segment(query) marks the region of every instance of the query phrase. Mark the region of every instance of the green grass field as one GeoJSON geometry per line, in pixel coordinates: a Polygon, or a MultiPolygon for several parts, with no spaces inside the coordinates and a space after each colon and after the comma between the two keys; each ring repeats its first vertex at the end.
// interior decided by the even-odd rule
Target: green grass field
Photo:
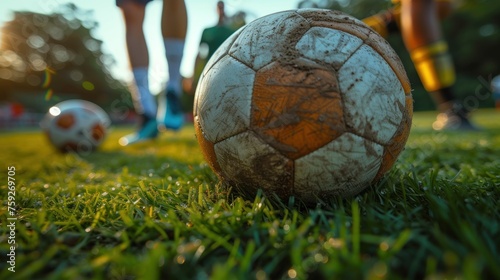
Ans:
{"type": "Polygon", "coordinates": [[[245,199],[222,187],[201,156],[192,125],[178,133],[168,132],[155,141],[122,148],[116,143],[119,137],[131,131],[130,127],[113,129],[99,152],[82,156],[58,154],[49,146],[41,133],[37,130],[4,132],[0,134],[1,165],[0,180],[1,207],[0,212],[0,279],[292,279],[500,279],[500,111],[481,110],[473,118],[485,131],[469,133],[437,133],[429,129],[436,113],[415,113],[413,129],[405,150],[393,168],[381,182],[354,198],[335,201],[308,210],[294,201],[282,201],[261,194],[254,198],[245,199]],[[16,211],[12,217],[8,211],[9,184],[8,169],[15,166],[15,195],[16,211]],[[15,240],[15,272],[10,271],[9,257],[11,240],[15,240]],[[8,226],[15,217],[14,237],[8,226]]]}

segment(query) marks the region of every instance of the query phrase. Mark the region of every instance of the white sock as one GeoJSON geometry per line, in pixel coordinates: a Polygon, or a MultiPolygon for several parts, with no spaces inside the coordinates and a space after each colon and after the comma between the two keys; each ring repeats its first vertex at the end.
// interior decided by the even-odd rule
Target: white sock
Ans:
{"type": "Polygon", "coordinates": [[[182,83],[182,77],[180,73],[180,69],[183,56],[185,40],[181,39],[168,38],[164,38],[165,51],[168,65],[169,79],[167,84],[167,88],[175,91],[176,93],[181,94],[182,90],[181,81],[182,83]]]}
{"type": "Polygon", "coordinates": [[[148,67],[138,67],[133,69],[132,70],[139,95],[137,99],[139,102],[141,107],[142,107],[139,113],[141,113],[153,118],[156,116],[157,108],[156,102],[153,96],[150,91],[149,86],[148,67]]]}

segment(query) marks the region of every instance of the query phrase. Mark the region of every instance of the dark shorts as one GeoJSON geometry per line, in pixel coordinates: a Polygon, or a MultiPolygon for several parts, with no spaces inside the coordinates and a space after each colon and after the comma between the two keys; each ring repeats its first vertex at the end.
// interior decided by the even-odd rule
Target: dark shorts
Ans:
{"type": "Polygon", "coordinates": [[[126,1],[130,1],[145,5],[153,0],[116,0],[116,5],[119,6],[124,2],[126,1]]]}

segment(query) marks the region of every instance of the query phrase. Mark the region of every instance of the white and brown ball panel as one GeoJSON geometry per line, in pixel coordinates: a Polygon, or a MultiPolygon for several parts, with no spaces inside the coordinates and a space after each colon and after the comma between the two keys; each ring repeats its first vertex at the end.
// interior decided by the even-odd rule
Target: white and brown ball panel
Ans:
{"type": "Polygon", "coordinates": [[[339,193],[342,189],[343,196],[349,196],[357,193],[375,178],[380,168],[384,147],[357,135],[349,133],[345,133],[338,138],[332,141],[323,147],[301,158],[295,160],[295,168],[294,193],[302,197],[308,197],[313,195],[317,195],[321,196],[322,193],[335,190],[339,193]],[[363,170],[362,174],[358,170],[363,170]]]}
{"type": "Polygon", "coordinates": [[[413,100],[411,95],[407,95],[406,98],[405,109],[401,109],[404,113],[397,131],[388,144],[385,146],[382,163],[381,167],[377,175],[373,180],[376,181],[383,177],[384,174],[393,166],[401,152],[403,151],[406,143],[409,137],[410,132],[412,123],[413,109],[413,100]]]}
{"type": "Polygon", "coordinates": [[[335,11],[322,9],[300,9],[296,11],[299,15],[303,17],[309,22],[311,26],[318,26],[331,28],[336,30],[340,30],[354,35],[360,39],[365,40],[369,34],[373,32],[368,26],[358,19],[346,14],[339,11],[335,11]]]}
{"type": "Polygon", "coordinates": [[[323,27],[344,32],[353,35],[353,37],[358,38],[363,41],[363,43],[371,47],[382,56],[391,67],[401,82],[404,89],[405,93],[409,94],[411,90],[411,87],[405,70],[398,56],[388,42],[361,21],[353,17],[337,11],[330,11],[314,9],[302,9],[297,11],[298,13],[309,21],[312,27],[323,27]]]}
{"type": "Polygon", "coordinates": [[[197,91],[197,102],[199,121],[206,137],[208,141],[215,143],[247,130],[250,125],[250,117],[252,97],[252,93],[254,84],[255,72],[240,62],[229,56],[225,56],[219,63],[213,66],[206,74],[206,79],[203,80],[199,91],[197,91]],[[210,81],[218,81],[218,83],[204,84],[210,81]]]}
{"type": "Polygon", "coordinates": [[[311,27],[297,43],[296,48],[302,56],[322,64],[326,64],[338,70],[351,55],[363,44],[363,40],[346,32],[324,27],[311,27]]]}
{"type": "Polygon", "coordinates": [[[411,95],[411,85],[405,69],[399,57],[395,51],[386,40],[375,32],[371,32],[365,43],[367,45],[374,49],[379,55],[383,57],[386,62],[391,66],[393,73],[397,76],[399,81],[400,81],[406,95],[411,95]]]}
{"type": "Polygon", "coordinates": [[[215,150],[214,143],[208,140],[204,131],[201,125],[199,116],[194,116],[194,123],[195,133],[198,142],[201,148],[202,153],[205,159],[217,175],[222,178],[222,170],[217,160],[217,155],[215,150]]]}
{"type": "Polygon", "coordinates": [[[326,144],[337,137],[345,130],[340,94],[336,76],[329,70],[311,61],[304,59],[298,59],[289,64],[284,64],[277,62],[271,64],[258,71],[256,77],[252,95],[251,129],[255,131],[273,147],[291,159],[295,159],[305,155],[326,144]]]}
{"type": "Polygon", "coordinates": [[[404,112],[402,110],[405,103],[405,94],[399,80],[385,60],[370,47],[366,45],[364,45],[350,57],[340,69],[338,74],[340,83],[340,88],[343,96],[345,117],[348,127],[354,132],[379,143],[387,144],[398,129],[404,112]]]}
{"type": "MultiPolygon", "coordinates": [[[[239,35],[242,29],[240,29],[232,34],[231,36],[224,41],[222,45],[218,47],[218,48],[214,53],[205,66],[200,77],[199,78],[196,90],[196,92],[201,92],[205,91],[206,83],[203,83],[207,74],[212,68],[213,66],[218,64],[219,60],[220,60],[227,55],[229,49],[239,35]]],[[[194,117],[198,115],[198,95],[195,95],[193,113],[194,117]]]]}
{"type": "Polygon", "coordinates": [[[294,46],[299,41],[302,36],[310,27],[309,22],[298,14],[292,11],[286,11],[269,15],[259,20],[249,23],[241,32],[240,36],[237,38],[229,51],[229,55],[237,59],[256,71],[268,64],[274,61],[290,61],[298,56],[294,46]]]}
{"type": "Polygon", "coordinates": [[[238,182],[227,181],[227,183],[246,187],[250,190],[256,191],[260,188],[267,192],[274,192],[288,196],[292,194],[292,190],[289,188],[293,183],[293,161],[287,158],[264,141],[252,131],[247,131],[224,140],[214,145],[214,150],[223,175],[220,179],[231,178],[238,178],[238,182]]]}

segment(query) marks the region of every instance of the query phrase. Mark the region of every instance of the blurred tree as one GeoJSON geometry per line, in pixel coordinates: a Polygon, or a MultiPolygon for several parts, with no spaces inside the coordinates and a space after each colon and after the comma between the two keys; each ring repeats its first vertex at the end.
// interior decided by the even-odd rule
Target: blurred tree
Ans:
{"type": "MultiPolygon", "coordinates": [[[[500,45],[500,1],[484,0],[461,0],[459,8],[449,17],[443,21],[443,32],[447,40],[456,66],[457,76],[456,90],[460,98],[464,100],[470,107],[493,107],[493,100],[491,91],[488,86],[492,78],[500,73],[500,53],[498,49],[500,45]]],[[[386,9],[392,5],[390,0],[304,0],[298,4],[303,7],[318,7],[342,11],[355,17],[361,19],[386,9]]],[[[415,110],[434,110],[434,105],[429,95],[425,92],[406,49],[399,34],[393,34],[387,39],[399,55],[406,69],[414,90],[415,110]]]]}
{"type": "Polygon", "coordinates": [[[119,100],[131,108],[131,102],[124,102],[124,96],[129,96],[126,86],[112,76],[108,70],[115,62],[112,56],[103,53],[101,49],[102,42],[93,36],[93,32],[97,25],[93,18],[92,11],[83,11],[73,4],[67,4],[60,7],[57,12],[49,15],[27,12],[16,12],[13,20],[5,24],[3,28],[0,49],[0,100],[20,101],[36,110],[44,112],[50,106],[65,99],[76,98],[88,100],[98,104],[108,109],[119,100]]]}

